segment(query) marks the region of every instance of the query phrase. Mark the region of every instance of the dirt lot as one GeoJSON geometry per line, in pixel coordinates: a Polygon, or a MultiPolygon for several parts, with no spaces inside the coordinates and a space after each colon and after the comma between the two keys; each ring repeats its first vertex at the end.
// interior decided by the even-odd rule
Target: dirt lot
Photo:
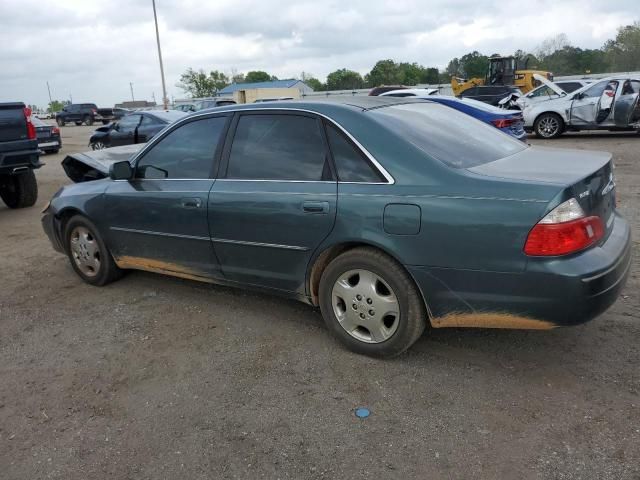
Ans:
{"type": "Polygon", "coordinates": [[[381,478],[483,478],[640,479],[640,212],[640,136],[624,134],[568,135],[547,145],[605,150],[615,153],[620,208],[633,225],[635,258],[626,291],[611,310],[586,326],[542,332],[450,329],[428,332],[405,356],[385,362],[348,353],[329,336],[317,311],[303,304],[258,294],[135,272],[106,288],[94,288],[81,282],[63,256],[53,251],[40,226],[40,209],[59,187],[68,182],[59,164],[65,152],[85,149],[90,127],[63,127],[64,150],[58,155],[43,157],[47,165],[37,173],[41,191],[37,207],[15,212],[0,206],[0,479],[38,479],[381,478]],[[370,407],[372,415],[363,421],[353,415],[356,406],[370,407]]]}

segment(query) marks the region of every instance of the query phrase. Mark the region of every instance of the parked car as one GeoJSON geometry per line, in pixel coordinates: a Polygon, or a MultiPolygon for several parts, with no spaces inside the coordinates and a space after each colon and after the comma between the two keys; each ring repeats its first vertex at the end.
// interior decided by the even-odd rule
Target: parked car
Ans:
{"type": "Polygon", "coordinates": [[[520,96],[516,101],[516,102],[522,110],[528,106],[541,101],[558,98],[572,92],[589,84],[592,83],[592,80],[577,80],[550,82],[544,78],[544,84],[538,87],[525,95],[520,96]]]}
{"type": "Polygon", "coordinates": [[[112,108],[98,108],[94,103],[83,103],[81,104],[74,104],[66,105],[61,111],[56,113],[56,121],[59,127],[65,126],[67,123],[72,122],[78,125],[85,123],[85,125],[90,126],[97,121],[107,124],[114,120],[114,113],[112,108]]]}
{"type": "Polygon", "coordinates": [[[19,208],[33,206],[37,200],[38,190],[36,178],[33,170],[39,168],[43,165],[40,161],[36,129],[33,123],[31,110],[21,102],[12,102],[10,103],[0,103],[0,197],[9,208],[19,208]]]}
{"type": "Polygon", "coordinates": [[[393,90],[379,94],[379,96],[387,96],[399,98],[408,97],[423,97],[438,94],[439,90],[432,88],[404,88],[406,89],[393,90]]]}
{"type": "Polygon", "coordinates": [[[67,156],[65,169],[90,169],[108,178],[67,185],[54,195],[41,221],[55,249],[67,254],[76,273],[90,285],[104,285],[120,277],[124,269],[140,269],[214,283],[266,290],[319,306],[329,330],[354,351],[375,356],[396,355],[418,340],[429,322],[433,327],[484,327],[545,329],[584,322],[604,311],[616,300],[630,269],[630,226],[616,210],[612,157],[609,153],[530,147],[465,114],[434,102],[358,96],[327,101],[241,105],[190,115],[171,125],[129,159],[113,162],[118,149],[67,156]]]}
{"type": "Polygon", "coordinates": [[[199,101],[195,103],[195,111],[198,111],[210,108],[213,108],[223,106],[234,105],[237,103],[233,99],[227,98],[216,98],[214,99],[208,99],[199,101]]]}
{"type": "Polygon", "coordinates": [[[395,90],[398,90],[407,89],[408,87],[397,85],[399,86],[383,86],[375,87],[370,90],[368,94],[370,96],[378,96],[382,94],[383,93],[395,90]]]}
{"type": "Polygon", "coordinates": [[[466,98],[480,101],[494,106],[498,106],[501,100],[514,94],[521,95],[520,91],[517,87],[504,85],[492,85],[488,86],[476,86],[463,91],[458,98],[466,98]]]}
{"type": "Polygon", "coordinates": [[[185,116],[184,112],[173,110],[162,111],[156,110],[151,111],[142,111],[131,113],[125,116],[118,121],[106,126],[98,128],[90,138],[89,145],[94,150],[99,150],[115,146],[142,143],[149,141],[155,135],[171,123],[185,116]]]}
{"type": "Polygon", "coordinates": [[[32,119],[34,116],[41,120],[50,119],[52,118],[52,116],[50,112],[42,112],[38,113],[32,114],[32,119]]]}
{"type": "Polygon", "coordinates": [[[172,109],[174,110],[184,112],[192,112],[196,111],[196,105],[193,103],[189,103],[187,104],[183,104],[177,105],[172,109]]]}
{"type": "Polygon", "coordinates": [[[48,153],[57,153],[60,149],[62,145],[59,127],[47,123],[32,115],[31,119],[36,131],[38,146],[41,152],[48,153]]]}
{"type": "Polygon", "coordinates": [[[257,103],[272,102],[277,101],[294,100],[294,98],[292,97],[273,97],[269,98],[263,98],[257,99],[252,103],[257,103]]]}
{"type": "Polygon", "coordinates": [[[566,131],[593,130],[640,130],[640,108],[638,104],[638,100],[640,89],[640,77],[619,76],[606,78],[585,86],[570,94],[556,98],[527,105],[523,111],[525,122],[525,128],[533,130],[538,137],[550,139],[557,137],[566,131]]]}
{"type": "Polygon", "coordinates": [[[431,95],[425,98],[431,101],[445,105],[467,114],[494,127],[515,138],[522,141],[526,141],[527,134],[524,128],[524,119],[521,111],[517,110],[507,110],[490,105],[479,101],[466,98],[459,99],[453,96],[435,95],[431,95]]]}

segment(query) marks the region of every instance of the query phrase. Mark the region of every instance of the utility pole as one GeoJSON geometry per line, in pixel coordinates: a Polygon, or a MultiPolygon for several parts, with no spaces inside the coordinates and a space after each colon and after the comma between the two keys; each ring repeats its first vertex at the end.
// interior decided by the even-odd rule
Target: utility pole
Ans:
{"type": "Polygon", "coordinates": [[[73,102],[73,100],[71,92],[69,95],[71,105],[73,102]]]}
{"type": "Polygon", "coordinates": [[[51,101],[49,102],[51,105],[52,101],[52,100],[50,88],[48,81],[46,81],[48,92],[49,100],[51,101]]]}
{"type": "Polygon", "coordinates": [[[157,18],[156,8],[155,4],[155,0],[152,0],[153,11],[154,15],[155,27],[157,43],[158,52],[160,69],[162,84],[163,109],[168,110],[168,97],[167,99],[165,80],[163,64],[161,50],[159,32],[157,18]]]}
{"type": "Polygon", "coordinates": [[[131,93],[132,102],[133,101],[135,101],[134,96],[133,87],[133,83],[131,82],[129,82],[131,93]]]}

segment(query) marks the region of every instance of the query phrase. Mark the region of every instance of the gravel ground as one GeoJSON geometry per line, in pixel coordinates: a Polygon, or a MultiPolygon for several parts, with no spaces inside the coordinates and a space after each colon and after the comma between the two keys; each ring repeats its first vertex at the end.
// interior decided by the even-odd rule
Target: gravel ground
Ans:
{"type": "MultiPolygon", "coordinates": [[[[640,479],[640,275],[638,239],[630,278],[622,297],[605,315],[583,326],[542,332],[448,329],[430,331],[406,354],[394,360],[378,361],[347,352],[329,336],[317,311],[303,304],[259,294],[136,272],[105,288],[95,288],[82,283],[63,256],[53,251],[40,226],[40,210],[53,193],[68,181],[59,164],[65,152],[85,149],[91,128],[70,126],[62,129],[65,146],[61,154],[43,157],[47,165],[37,172],[41,193],[36,207],[14,212],[0,205],[0,479],[136,479],[469,478],[640,479]],[[369,419],[356,419],[353,410],[362,405],[372,410],[369,419]]],[[[640,136],[627,134],[572,134],[544,145],[612,151],[615,156],[620,209],[632,223],[635,240],[640,238],[640,136]]]]}

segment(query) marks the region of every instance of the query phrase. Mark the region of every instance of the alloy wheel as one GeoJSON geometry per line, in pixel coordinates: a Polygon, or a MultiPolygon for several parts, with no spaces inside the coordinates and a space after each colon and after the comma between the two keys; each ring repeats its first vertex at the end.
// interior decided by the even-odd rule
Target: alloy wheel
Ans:
{"type": "Polygon", "coordinates": [[[400,320],[400,306],[397,297],[386,281],[378,275],[368,270],[359,269],[349,271],[340,276],[335,283],[332,290],[332,305],[334,313],[341,327],[350,335],[360,341],[367,343],[381,343],[392,337],[398,328],[400,320]]]}
{"type": "Polygon", "coordinates": [[[93,150],[101,150],[106,148],[106,146],[102,141],[99,141],[92,143],[91,146],[93,150]]]}
{"type": "Polygon", "coordinates": [[[542,137],[549,138],[555,136],[560,128],[560,124],[557,118],[553,116],[546,116],[539,120],[538,131],[542,137]]]}

